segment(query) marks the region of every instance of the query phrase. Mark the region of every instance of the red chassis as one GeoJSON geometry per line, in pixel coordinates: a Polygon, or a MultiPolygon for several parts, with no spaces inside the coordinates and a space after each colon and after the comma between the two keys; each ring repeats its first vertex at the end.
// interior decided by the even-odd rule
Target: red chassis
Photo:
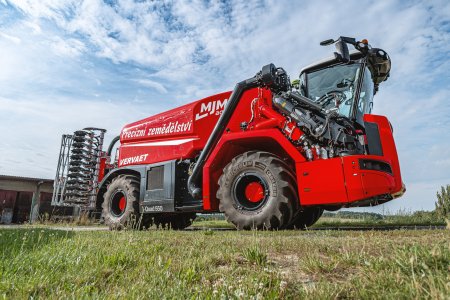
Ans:
{"type": "Polygon", "coordinates": [[[105,222],[113,228],[120,228],[139,218],[140,226],[147,227],[153,224],[180,229],[188,227],[198,212],[223,212],[227,220],[240,229],[284,229],[309,227],[319,219],[324,209],[335,210],[344,207],[377,205],[401,196],[405,190],[402,182],[399,163],[391,126],[386,117],[372,115],[373,99],[381,83],[389,77],[391,60],[385,51],[349,37],[341,37],[337,40],[325,40],[320,45],[336,44],[335,56],[302,69],[298,80],[291,82],[285,70],[270,64],[265,66],[254,76],[237,83],[233,91],[217,94],[125,126],[120,135],[111,142],[106,153],[102,149],[104,129],[88,128],[63,136],[54,194],[55,203],[83,204],[91,209],[101,209],[105,222]],[[108,164],[113,147],[120,140],[118,160],[108,164]],[[355,46],[356,51],[349,53],[347,44],[355,46]]]}
{"type": "MultiPolygon", "coordinates": [[[[397,197],[402,194],[403,189],[397,153],[390,125],[386,117],[366,114],[363,121],[378,124],[383,152],[383,156],[367,155],[355,155],[325,159],[318,157],[312,161],[307,161],[302,153],[302,149],[293,145],[282,131],[286,129],[286,118],[273,109],[271,103],[271,92],[265,89],[255,88],[244,93],[234,114],[228,124],[227,129],[205,164],[203,172],[203,202],[205,211],[218,211],[218,201],[216,197],[217,183],[224,167],[233,157],[250,150],[258,150],[273,153],[285,160],[294,168],[297,179],[299,200],[302,206],[322,205],[333,206],[360,206],[372,204],[397,197]],[[390,166],[391,172],[361,169],[360,160],[370,160],[384,162],[390,166]],[[248,128],[244,132],[241,128],[241,122],[248,122],[248,128]]],[[[204,146],[219,117],[230,91],[212,96],[161,114],[128,125],[122,130],[119,163],[119,167],[130,165],[146,165],[176,159],[194,158],[204,146]]],[[[294,125],[294,134],[299,135],[304,134],[294,125]]]]}

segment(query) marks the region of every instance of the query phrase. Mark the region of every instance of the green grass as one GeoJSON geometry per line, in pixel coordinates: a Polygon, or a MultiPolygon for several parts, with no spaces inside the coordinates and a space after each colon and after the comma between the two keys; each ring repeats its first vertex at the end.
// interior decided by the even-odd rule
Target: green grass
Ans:
{"type": "Polygon", "coordinates": [[[370,299],[376,298],[391,299],[445,299],[450,293],[449,278],[450,252],[449,248],[450,230],[399,231],[377,232],[315,231],[244,232],[238,231],[171,231],[155,230],[140,232],[125,231],[121,232],[76,232],[29,228],[0,230],[0,298],[8,299],[65,298],[79,299],[85,298],[198,299],[279,299],[322,299],[337,298],[370,299]]]}
{"type": "MultiPolygon", "coordinates": [[[[394,216],[392,217],[387,217],[384,219],[378,220],[361,218],[361,219],[334,217],[322,217],[310,228],[329,228],[352,227],[368,227],[373,228],[388,226],[446,226],[445,222],[439,221],[416,220],[408,217],[394,216]]],[[[197,228],[236,228],[225,220],[200,220],[198,221],[194,221],[192,227],[197,228]]]]}
{"type": "Polygon", "coordinates": [[[383,215],[375,213],[370,213],[346,211],[341,211],[334,213],[325,212],[323,216],[319,220],[316,227],[321,227],[350,226],[364,226],[368,227],[387,226],[445,226],[446,224],[445,220],[437,216],[435,212],[423,211],[410,212],[401,210],[393,214],[383,215]]]}
{"type": "MultiPolygon", "coordinates": [[[[311,227],[314,228],[319,228],[328,227],[332,228],[347,227],[373,227],[396,226],[446,226],[445,220],[438,217],[434,212],[422,211],[413,212],[403,211],[398,211],[394,214],[383,215],[376,213],[371,213],[347,211],[340,211],[336,213],[325,212],[318,222],[311,227]]],[[[224,219],[223,215],[200,215],[193,224],[193,227],[200,228],[235,228],[232,224],[227,223],[224,219]]]]}
{"type": "Polygon", "coordinates": [[[225,220],[195,220],[191,226],[191,227],[198,228],[236,228],[232,225],[234,224],[229,223],[225,220]]]}
{"type": "Polygon", "coordinates": [[[426,220],[417,220],[406,217],[396,216],[388,217],[379,220],[369,219],[361,219],[339,218],[321,217],[316,224],[313,225],[312,228],[329,227],[337,228],[340,227],[373,227],[396,226],[446,226],[445,222],[437,220],[430,221],[426,220]]]}

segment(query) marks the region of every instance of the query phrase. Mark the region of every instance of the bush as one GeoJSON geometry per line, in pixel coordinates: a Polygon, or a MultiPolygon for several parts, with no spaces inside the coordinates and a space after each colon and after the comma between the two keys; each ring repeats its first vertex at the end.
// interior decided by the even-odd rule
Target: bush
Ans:
{"type": "Polygon", "coordinates": [[[435,204],[435,211],[437,215],[441,218],[448,220],[450,219],[450,185],[446,185],[446,187],[442,186],[440,192],[437,192],[437,201],[435,204]]]}

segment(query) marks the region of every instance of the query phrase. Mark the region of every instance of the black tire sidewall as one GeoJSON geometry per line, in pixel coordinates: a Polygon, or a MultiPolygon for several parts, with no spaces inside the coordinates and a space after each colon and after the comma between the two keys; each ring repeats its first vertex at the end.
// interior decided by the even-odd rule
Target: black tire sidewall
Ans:
{"type": "Polygon", "coordinates": [[[134,207],[137,200],[133,194],[133,189],[132,184],[127,181],[125,177],[120,176],[114,179],[108,187],[107,191],[104,195],[103,210],[103,215],[106,224],[115,229],[120,229],[135,218],[135,209],[134,207]],[[118,192],[123,194],[126,200],[126,204],[125,211],[119,216],[115,215],[111,210],[111,203],[114,196],[118,192]]]}
{"type": "MultiPolygon", "coordinates": [[[[252,224],[260,224],[264,222],[270,221],[276,211],[279,211],[279,207],[280,203],[278,198],[281,192],[281,184],[279,176],[276,176],[277,173],[270,164],[270,160],[265,161],[264,159],[252,159],[252,156],[247,156],[232,166],[231,169],[223,174],[224,178],[220,187],[221,193],[221,203],[220,201],[221,211],[226,212],[226,213],[233,223],[240,220],[247,223],[249,217],[252,224]],[[257,173],[261,178],[265,180],[269,190],[269,194],[264,205],[256,210],[248,210],[238,209],[234,197],[233,185],[235,181],[241,174],[246,172],[257,173]],[[247,217],[246,221],[242,220],[247,217]]],[[[264,226],[270,227],[269,223],[264,226]]]]}

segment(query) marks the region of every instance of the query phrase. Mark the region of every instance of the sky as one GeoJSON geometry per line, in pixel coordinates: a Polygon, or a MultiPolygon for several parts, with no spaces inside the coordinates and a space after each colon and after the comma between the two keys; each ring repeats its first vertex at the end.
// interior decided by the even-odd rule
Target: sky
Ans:
{"type": "Polygon", "coordinates": [[[317,60],[332,55],[334,48],[318,46],[320,41],[341,36],[367,38],[372,46],[385,49],[393,60],[390,80],[381,84],[375,99],[373,114],[387,115],[393,125],[403,178],[408,190],[403,197],[377,207],[363,210],[390,212],[434,209],[436,193],[442,185],[450,184],[450,14],[450,1],[371,1],[365,0],[317,1],[138,1],[0,0],[0,130],[2,137],[0,144],[0,174],[48,178],[54,178],[62,134],[86,127],[101,127],[107,129],[106,145],[126,124],[207,96],[232,89],[235,83],[252,76],[264,65],[271,62],[286,69],[292,80],[297,77],[301,68],[317,60]]]}

